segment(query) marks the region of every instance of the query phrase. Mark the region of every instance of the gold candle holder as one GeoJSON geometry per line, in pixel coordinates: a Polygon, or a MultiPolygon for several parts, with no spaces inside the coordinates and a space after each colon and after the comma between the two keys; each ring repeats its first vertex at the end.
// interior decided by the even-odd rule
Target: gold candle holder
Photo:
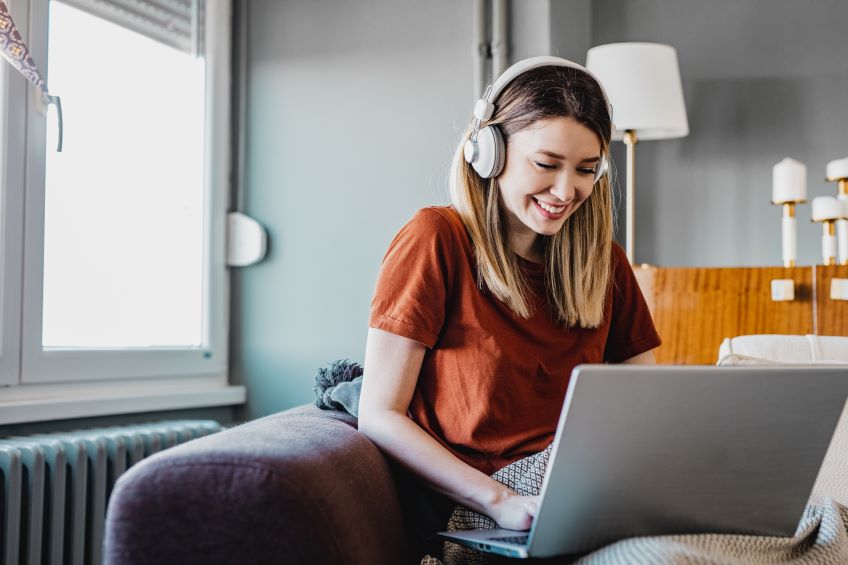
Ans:
{"type": "Polygon", "coordinates": [[[848,157],[830,161],[826,167],[826,182],[837,182],[837,200],[840,205],[840,209],[837,214],[836,227],[838,250],[838,258],[837,262],[842,265],[848,265],[848,157]]]}
{"type": "MultiPolygon", "coordinates": [[[[774,204],[782,206],[782,252],[783,264],[785,268],[791,268],[796,266],[797,258],[797,238],[796,205],[806,203],[802,198],[793,200],[771,201],[774,204]]],[[[795,297],[795,284],[793,279],[772,279],[771,284],[771,296],[773,301],[793,301],[795,297]]],[[[778,198],[782,195],[785,199],[787,194],[781,194],[778,198]]]]}
{"type": "Polygon", "coordinates": [[[832,178],[828,177],[827,181],[837,183],[837,199],[843,203],[843,217],[836,221],[836,226],[838,237],[838,263],[842,265],[848,265],[848,214],[844,213],[848,206],[848,178],[832,178]]]}
{"type": "MultiPolygon", "coordinates": [[[[788,219],[795,220],[795,209],[796,203],[792,202],[790,203],[784,203],[782,207],[783,211],[783,218],[785,222],[788,219]]],[[[788,268],[795,267],[796,265],[796,258],[784,258],[784,266],[788,268]]],[[[793,253],[793,257],[797,257],[797,253],[793,253]]],[[[794,244],[797,248],[797,239],[794,244]]]]}
{"type": "MultiPolygon", "coordinates": [[[[822,232],[823,241],[835,239],[836,235],[836,220],[827,220],[822,223],[823,234],[822,232]]],[[[836,252],[828,253],[824,254],[823,252],[823,258],[824,264],[830,266],[837,264],[836,252]]]]}
{"type": "Polygon", "coordinates": [[[772,204],[781,205],[782,209],[782,255],[784,267],[788,268],[795,267],[797,262],[797,238],[796,215],[796,206],[805,203],[807,200],[791,200],[789,201],[772,201],[772,204]]]}
{"type": "Polygon", "coordinates": [[[812,204],[812,221],[822,223],[822,260],[824,265],[837,265],[837,249],[836,224],[837,220],[844,218],[843,211],[843,203],[834,197],[828,196],[822,196],[814,199],[812,204]]]}
{"type": "Polygon", "coordinates": [[[783,207],[782,229],[782,256],[784,267],[788,268],[795,267],[797,260],[797,224],[795,216],[795,205],[805,203],[807,197],[806,184],[807,170],[804,164],[789,157],[787,157],[772,167],[772,203],[783,207]]]}

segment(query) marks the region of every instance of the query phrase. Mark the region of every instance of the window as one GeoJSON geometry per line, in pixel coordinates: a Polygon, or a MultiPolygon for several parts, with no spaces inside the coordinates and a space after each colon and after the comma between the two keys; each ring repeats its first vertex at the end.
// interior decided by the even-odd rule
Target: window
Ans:
{"type": "Polygon", "coordinates": [[[12,385],[0,393],[0,408],[7,397],[29,397],[51,384],[68,394],[71,383],[123,384],[136,387],[176,385],[227,386],[228,278],[225,262],[225,233],[229,177],[230,1],[217,0],[13,0],[8,6],[37,64],[45,74],[50,93],[61,96],[64,113],[63,152],[55,152],[58,130],[53,108],[45,109],[38,91],[4,64],[0,73],[0,304],[0,384],[12,385]]]}

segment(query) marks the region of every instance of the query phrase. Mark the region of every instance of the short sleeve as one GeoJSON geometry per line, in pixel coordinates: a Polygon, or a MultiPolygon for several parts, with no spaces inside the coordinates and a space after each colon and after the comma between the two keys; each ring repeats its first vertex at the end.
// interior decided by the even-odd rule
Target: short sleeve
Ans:
{"type": "Polygon", "coordinates": [[[452,278],[453,264],[453,239],[450,222],[438,212],[428,207],[418,211],[408,223],[402,227],[390,244],[382,263],[371,304],[369,327],[376,328],[417,341],[430,348],[435,345],[444,323],[447,297],[452,278]]]}
{"type": "Polygon", "coordinates": [[[614,243],[612,251],[612,275],[613,279],[611,321],[604,353],[604,361],[617,363],[655,348],[661,344],[661,340],[656,330],[646,302],[638,284],[636,278],[623,250],[619,245],[614,243]]]}

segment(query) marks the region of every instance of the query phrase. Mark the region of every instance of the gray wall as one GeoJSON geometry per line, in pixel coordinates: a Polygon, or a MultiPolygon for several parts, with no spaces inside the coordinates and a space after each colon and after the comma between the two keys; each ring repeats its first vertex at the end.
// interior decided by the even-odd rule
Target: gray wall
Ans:
{"type": "MultiPolygon", "coordinates": [[[[677,48],[690,127],[688,138],[645,142],[637,145],[637,260],[667,266],[781,265],[780,209],[770,204],[773,165],[788,155],[808,166],[808,197],[837,194],[835,185],[823,182],[827,161],[848,156],[848,39],[843,23],[848,20],[848,3],[843,0],[711,0],[594,0],[593,5],[592,43],[596,45],[624,41],[650,41],[670,44],[677,48]]],[[[810,204],[798,208],[799,264],[821,263],[820,225],[810,223],[810,204]]],[[[615,143],[616,165],[623,175],[625,163],[622,144],[615,143]]]]}
{"type": "Polygon", "coordinates": [[[592,46],[592,0],[553,0],[550,6],[550,16],[548,24],[551,30],[549,34],[550,40],[550,54],[585,64],[587,50],[592,46]]]}
{"type": "Polygon", "coordinates": [[[523,59],[529,57],[549,54],[551,42],[551,29],[550,24],[552,5],[557,3],[557,0],[510,0],[507,4],[509,12],[509,56],[511,61],[523,59]]]}
{"type": "MultiPolygon", "coordinates": [[[[450,154],[472,108],[472,2],[468,0],[249,0],[246,212],[268,226],[272,246],[265,263],[233,273],[232,380],[248,386],[248,405],[239,418],[254,417],[310,401],[316,369],[340,357],[363,362],[370,299],[382,256],[394,233],[422,206],[447,203],[446,186],[450,154]]],[[[638,146],[639,190],[637,259],[663,265],[760,265],[780,263],[779,210],[769,204],[772,165],[788,155],[808,164],[810,196],[836,193],[821,180],[827,160],[848,155],[848,118],[844,92],[848,92],[848,36],[839,28],[848,15],[848,3],[836,1],[752,0],[511,0],[513,59],[552,53],[583,62],[588,46],[617,41],[654,41],[674,44],[680,57],[691,135],[683,140],[644,142],[638,146]]],[[[799,210],[800,262],[813,263],[819,254],[818,229],[809,224],[809,204],[799,210]]],[[[618,169],[624,171],[623,148],[617,143],[613,149],[618,169]]]]}
{"type": "Polygon", "coordinates": [[[289,1],[249,0],[249,36],[246,212],[267,226],[272,244],[265,263],[234,273],[232,319],[232,379],[248,385],[248,417],[311,401],[313,377],[319,367],[341,357],[363,362],[370,300],[381,260],[393,235],[422,206],[447,203],[446,182],[452,151],[472,109],[472,3],[452,0],[289,1]]]}

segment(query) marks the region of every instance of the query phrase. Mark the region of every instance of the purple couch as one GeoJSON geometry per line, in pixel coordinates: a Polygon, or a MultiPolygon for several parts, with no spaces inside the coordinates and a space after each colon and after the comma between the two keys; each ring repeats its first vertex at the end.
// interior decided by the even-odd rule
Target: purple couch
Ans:
{"type": "Polygon", "coordinates": [[[401,510],[410,489],[409,482],[356,427],[356,420],[345,413],[321,410],[305,405],[177,446],[143,460],[119,478],[108,505],[104,556],[106,565],[279,563],[298,564],[397,564],[415,562],[404,523],[410,520],[401,510]]]}

